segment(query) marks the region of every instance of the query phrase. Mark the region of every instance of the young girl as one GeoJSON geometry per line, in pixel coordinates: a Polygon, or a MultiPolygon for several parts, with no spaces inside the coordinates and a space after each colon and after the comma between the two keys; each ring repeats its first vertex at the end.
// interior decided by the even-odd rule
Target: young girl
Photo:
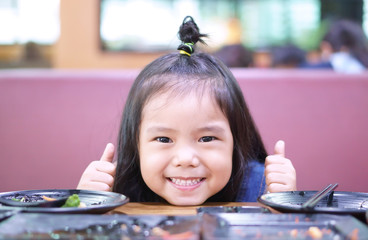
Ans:
{"type": "Polygon", "coordinates": [[[147,202],[165,201],[175,205],[199,205],[207,201],[225,202],[232,201],[256,201],[258,196],[264,193],[264,182],[268,192],[296,190],[296,173],[290,161],[284,157],[284,143],[280,140],[275,147],[275,154],[267,157],[266,151],[243,97],[242,92],[230,70],[216,58],[206,53],[193,53],[196,42],[204,43],[202,38],[207,36],[200,33],[196,24],[191,17],[185,17],[178,34],[182,43],[178,48],[179,52],[166,55],[155,60],[144,68],[133,84],[126,102],[121,125],[117,150],[117,164],[113,163],[115,149],[112,144],[108,144],[100,160],[92,162],[84,172],[78,185],[79,189],[101,190],[119,192],[129,197],[130,201],[147,202]]]}

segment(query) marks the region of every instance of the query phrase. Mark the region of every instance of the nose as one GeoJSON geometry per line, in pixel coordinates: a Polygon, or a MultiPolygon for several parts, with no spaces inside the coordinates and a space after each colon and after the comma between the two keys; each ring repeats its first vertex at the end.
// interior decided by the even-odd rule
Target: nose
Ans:
{"type": "Polygon", "coordinates": [[[194,146],[193,146],[189,144],[181,144],[176,147],[173,162],[174,166],[179,167],[198,167],[200,162],[199,161],[198,154],[194,146]]]}

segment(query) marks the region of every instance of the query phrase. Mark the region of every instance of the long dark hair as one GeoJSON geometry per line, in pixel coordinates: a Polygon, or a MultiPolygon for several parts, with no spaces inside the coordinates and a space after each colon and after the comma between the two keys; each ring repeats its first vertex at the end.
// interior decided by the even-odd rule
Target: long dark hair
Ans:
{"type": "Polygon", "coordinates": [[[131,201],[146,202],[165,201],[146,186],[140,171],[140,163],[138,146],[140,126],[143,108],[149,99],[155,95],[165,92],[169,92],[176,96],[194,91],[200,95],[205,91],[209,91],[228,120],[232,132],[234,145],[233,156],[233,166],[230,179],[226,186],[218,193],[211,197],[208,201],[235,201],[237,193],[244,176],[248,159],[253,159],[263,162],[267,154],[261,139],[246,104],[241,90],[234,76],[224,64],[216,58],[206,53],[193,53],[196,42],[205,42],[201,39],[207,35],[199,33],[199,29],[191,17],[186,17],[179,31],[180,40],[184,43],[178,47],[186,53],[173,53],[160,57],[145,67],[137,77],[132,86],[127,99],[122,118],[117,149],[117,168],[113,191],[121,193],[129,197],[131,201]]]}

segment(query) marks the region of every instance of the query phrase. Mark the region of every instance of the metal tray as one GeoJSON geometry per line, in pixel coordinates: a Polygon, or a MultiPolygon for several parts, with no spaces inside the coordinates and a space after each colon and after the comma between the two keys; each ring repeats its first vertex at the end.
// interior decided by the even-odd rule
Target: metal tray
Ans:
{"type": "Polygon", "coordinates": [[[26,213],[19,213],[0,223],[0,239],[77,239],[81,240],[86,239],[187,239],[200,240],[200,225],[198,216],[173,216],[151,215],[143,215],[135,216],[118,214],[112,215],[80,214],[72,214],[26,213]]]}
{"type": "Polygon", "coordinates": [[[252,206],[215,206],[213,207],[201,207],[197,208],[197,213],[270,213],[272,212],[268,209],[264,207],[252,206]]]}
{"type": "Polygon", "coordinates": [[[262,214],[258,213],[252,214],[233,214],[229,213],[211,214],[203,214],[203,239],[265,239],[270,240],[299,239],[329,239],[333,240],[354,239],[368,239],[368,229],[366,225],[353,217],[348,215],[314,214],[262,214]],[[321,234],[319,237],[314,234],[321,234]]]}
{"type": "Polygon", "coordinates": [[[73,194],[78,194],[80,201],[86,204],[86,207],[70,207],[66,208],[56,207],[12,207],[1,205],[0,210],[16,210],[24,212],[52,213],[105,213],[119,206],[123,205],[130,200],[124,195],[112,192],[70,189],[50,189],[48,190],[32,190],[20,191],[6,192],[0,193],[0,198],[8,199],[17,198],[27,195],[28,196],[45,196],[53,198],[59,198],[69,196],[73,194]]]}
{"type": "Polygon", "coordinates": [[[4,210],[0,209],[0,223],[3,219],[4,220],[10,217],[19,212],[20,211],[14,210],[4,210]]]}
{"type": "Polygon", "coordinates": [[[313,239],[310,234],[311,228],[317,228],[322,234],[319,239],[343,240],[348,239],[367,239],[368,229],[366,225],[349,215],[313,214],[275,214],[253,213],[203,213],[193,216],[135,215],[126,215],[118,214],[112,215],[78,214],[26,213],[18,213],[0,223],[0,239],[77,239],[81,240],[88,239],[258,239],[282,240],[287,239],[309,240],[313,239]]]}

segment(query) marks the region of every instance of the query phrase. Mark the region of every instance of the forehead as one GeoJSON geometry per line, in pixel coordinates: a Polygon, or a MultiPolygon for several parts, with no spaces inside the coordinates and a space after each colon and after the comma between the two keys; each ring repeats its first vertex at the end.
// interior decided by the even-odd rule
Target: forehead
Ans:
{"type": "Polygon", "coordinates": [[[216,78],[212,78],[208,76],[192,75],[187,75],[183,76],[170,74],[166,74],[162,75],[157,75],[147,80],[142,88],[147,89],[147,94],[144,105],[148,105],[154,98],[156,102],[158,98],[163,103],[169,103],[173,101],[176,101],[188,96],[195,97],[200,101],[203,96],[215,95],[215,89],[218,87],[220,80],[216,78]]]}
{"type": "Polygon", "coordinates": [[[140,125],[140,133],[148,131],[156,132],[159,128],[161,132],[164,129],[171,129],[171,131],[180,132],[185,134],[203,131],[205,129],[214,131],[214,129],[220,130],[227,133],[231,133],[229,122],[227,118],[210,94],[205,94],[199,97],[194,91],[184,96],[179,97],[175,96],[174,98],[168,94],[157,95],[149,101],[143,109],[140,125]]]}
{"type": "Polygon", "coordinates": [[[170,91],[168,92],[164,92],[160,94],[156,94],[151,97],[146,103],[143,108],[142,114],[144,115],[148,111],[155,111],[166,110],[171,108],[180,110],[181,107],[190,105],[193,106],[198,106],[198,108],[206,107],[217,111],[221,111],[213,95],[206,91],[200,93],[199,91],[193,91],[178,93],[174,91],[170,91]]]}
{"type": "MultiPolygon", "coordinates": [[[[211,107],[211,111],[219,116],[219,114],[228,121],[228,116],[227,112],[228,106],[231,102],[230,94],[223,79],[207,76],[195,75],[175,76],[171,74],[167,74],[163,75],[157,75],[146,80],[141,89],[140,94],[143,98],[141,103],[142,109],[140,112],[140,120],[138,124],[147,119],[147,113],[160,110],[168,110],[171,106],[177,111],[186,104],[193,103],[193,108],[197,109],[202,106],[207,105],[211,107]]],[[[201,110],[209,114],[209,112],[206,107],[201,110]]],[[[175,111],[167,112],[171,114],[175,111]]]]}

